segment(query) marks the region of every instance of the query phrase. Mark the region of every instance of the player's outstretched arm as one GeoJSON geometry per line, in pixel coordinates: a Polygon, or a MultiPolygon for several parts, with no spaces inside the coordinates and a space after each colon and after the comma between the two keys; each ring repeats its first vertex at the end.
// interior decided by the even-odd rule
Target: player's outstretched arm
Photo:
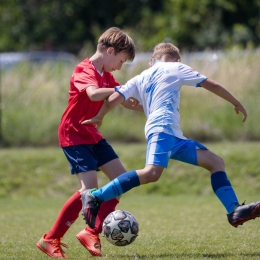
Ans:
{"type": "Polygon", "coordinates": [[[124,102],[124,97],[120,94],[117,91],[110,96],[108,98],[101,108],[97,115],[91,119],[85,120],[80,123],[83,124],[95,124],[97,128],[100,128],[102,124],[102,121],[105,115],[116,106],[121,103],[124,102]]]}
{"type": "Polygon", "coordinates": [[[232,104],[233,104],[235,112],[236,112],[238,115],[240,111],[243,115],[243,119],[242,122],[245,122],[247,117],[247,113],[245,108],[244,107],[236,97],[231,94],[228,90],[217,82],[213,80],[209,79],[206,79],[205,81],[200,84],[200,86],[217,95],[226,100],[232,104]]]}

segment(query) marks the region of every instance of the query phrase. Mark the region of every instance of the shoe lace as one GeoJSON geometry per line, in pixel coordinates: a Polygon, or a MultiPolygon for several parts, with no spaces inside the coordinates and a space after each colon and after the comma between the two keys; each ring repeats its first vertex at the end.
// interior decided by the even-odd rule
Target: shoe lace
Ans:
{"type": "Polygon", "coordinates": [[[60,239],[54,239],[51,243],[54,248],[53,252],[58,253],[63,253],[63,251],[61,247],[62,246],[66,248],[69,248],[69,246],[64,243],[61,242],[60,239]]]}

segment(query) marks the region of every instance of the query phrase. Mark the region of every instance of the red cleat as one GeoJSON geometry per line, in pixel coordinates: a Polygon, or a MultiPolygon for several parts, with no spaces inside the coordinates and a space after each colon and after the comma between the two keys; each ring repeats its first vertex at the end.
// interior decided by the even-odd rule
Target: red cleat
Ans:
{"type": "Polygon", "coordinates": [[[38,242],[36,246],[43,252],[49,256],[53,258],[67,258],[67,255],[66,255],[61,247],[62,246],[67,248],[69,247],[65,244],[60,242],[60,239],[45,239],[45,236],[48,234],[44,234],[40,240],[38,242]]]}
{"type": "Polygon", "coordinates": [[[98,235],[95,235],[90,232],[89,231],[84,229],[76,235],[76,237],[83,246],[89,251],[92,256],[102,256],[101,249],[101,245],[100,240],[98,235]]]}

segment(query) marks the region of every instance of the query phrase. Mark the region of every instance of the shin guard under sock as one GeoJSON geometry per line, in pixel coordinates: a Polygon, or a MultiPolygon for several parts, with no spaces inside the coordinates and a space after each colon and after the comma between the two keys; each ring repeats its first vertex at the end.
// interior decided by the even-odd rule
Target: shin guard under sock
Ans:
{"type": "Polygon", "coordinates": [[[122,174],[110,182],[106,185],[97,190],[92,191],[92,195],[98,197],[100,201],[107,201],[113,198],[115,198],[128,191],[135,187],[139,186],[140,185],[140,181],[136,171],[130,171],[122,174]]]}
{"type": "Polygon", "coordinates": [[[61,210],[54,224],[46,236],[46,239],[49,239],[62,238],[70,227],[75,221],[77,219],[82,207],[81,195],[79,191],[78,191],[73,195],[72,195],[64,205],[61,210]]]}
{"type": "Polygon", "coordinates": [[[219,171],[220,172],[216,172],[211,175],[211,183],[213,190],[226,209],[228,214],[229,213],[233,212],[236,207],[239,203],[230,181],[229,181],[225,172],[219,171]]]}

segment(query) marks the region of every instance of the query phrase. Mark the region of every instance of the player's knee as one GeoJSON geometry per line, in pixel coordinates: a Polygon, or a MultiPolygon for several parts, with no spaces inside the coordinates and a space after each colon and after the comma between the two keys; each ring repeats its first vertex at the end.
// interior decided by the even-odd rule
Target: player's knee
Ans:
{"type": "Polygon", "coordinates": [[[219,156],[220,162],[220,166],[221,164],[223,168],[225,168],[225,164],[224,160],[220,157],[219,156]]]}
{"type": "Polygon", "coordinates": [[[212,161],[211,167],[210,171],[212,172],[217,171],[225,171],[225,164],[224,160],[220,157],[216,155],[212,161]]]}
{"type": "Polygon", "coordinates": [[[159,179],[161,175],[162,174],[157,173],[153,173],[151,176],[151,178],[150,182],[157,182],[159,179]]]}
{"type": "Polygon", "coordinates": [[[137,171],[139,176],[140,183],[142,184],[146,184],[151,182],[155,182],[158,181],[163,171],[164,167],[160,166],[152,165],[147,165],[145,168],[139,171],[137,171]]]}
{"type": "Polygon", "coordinates": [[[161,175],[161,173],[153,170],[150,171],[145,174],[146,182],[147,183],[155,182],[158,181],[161,175]]]}

